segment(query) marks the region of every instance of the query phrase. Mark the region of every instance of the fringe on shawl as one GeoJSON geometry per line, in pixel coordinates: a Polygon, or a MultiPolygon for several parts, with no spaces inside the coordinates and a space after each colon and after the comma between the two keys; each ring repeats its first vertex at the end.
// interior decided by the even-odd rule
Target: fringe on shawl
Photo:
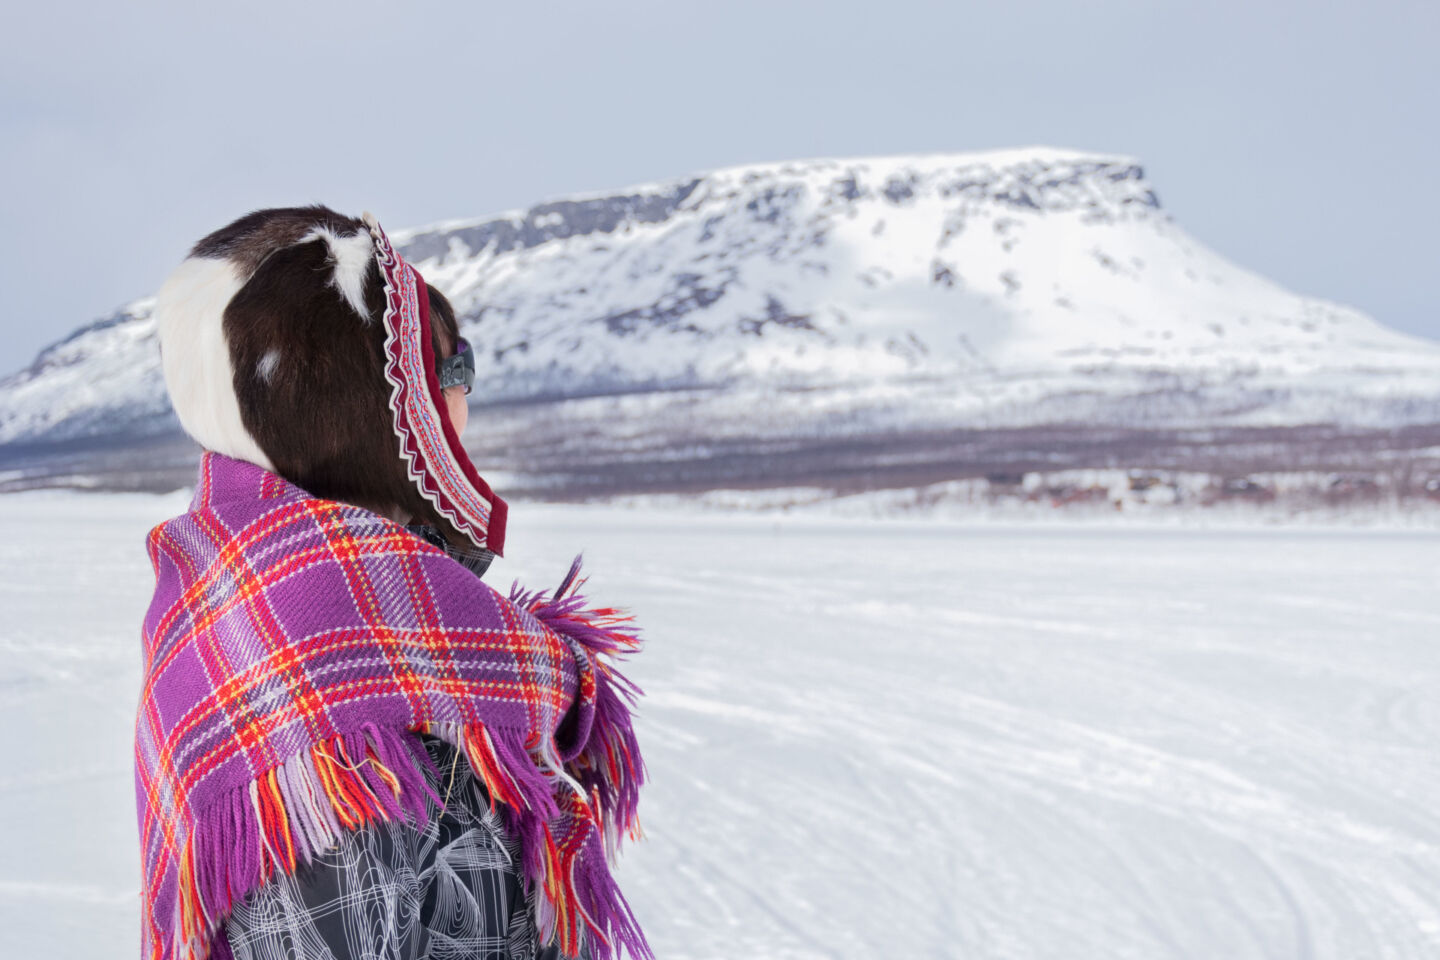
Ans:
{"type": "MultiPolygon", "coordinates": [[[[203,809],[179,854],[175,933],[176,957],[202,959],[210,955],[216,933],[236,901],[262,884],[278,870],[288,874],[339,842],[345,834],[376,821],[410,818],[418,825],[428,819],[427,796],[441,802],[421,772],[424,767],[439,775],[422,747],[403,732],[367,723],[359,730],[320,741],[203,809]]],[[[229,955],[223,948],[215,956],[229,955]]]]}
{"type": "MultiPolygon", "coordinates": [[[[427,723],[413,728],[446,739],[462,750],[519,839],[527,885],[540,887],[535,917],[544,946],[556,941],[566,956],[578,956],[586,930],[596,938],[591,951],[596,960],[618,960],[622,946],[635,958],[655,957],[632,911],[610,873],[622,834],[641,838],[636,805],[646,775],[629,714],[640,691],[608,661],[638,649],[640,642],[627,616],[612,608],[584,609],[578,557],[553,597],[512,586],[510,598],[575,647],[583,700],[593,683],[594,709],[587,724],[557,753],[554,743],[526,744],[520,732],[474,725],[427,723]]],[[[442,807],[445,801],[427,782],[423,770],[439,775],[423,746],[401,731],[366,723],[360,730],[320,741],[200,812],[179,859],[175,955],[188,960],[226,960],[230,952],[214,937],[236,901],[281,870],[288,874],[341,841],[344,835],[377,821],[410,819],[419,826],[428,819],[427,797],[442,807]]]]}
{"type": "Polygon", "coordinates": [[[566,823],[574,824],[566,836],[553,836],[554,825],[523,814],[514,821],[526,855],[527,880],[543,882],[544,897],[538,902],[537,919],[544,945],[556,938],[562,952],[573,957],[580,951],[581,921],[599,939],[592,953],[598,958],[618,957],[621,943],[634,957],[654,957],[635,916],[612,878],[608,865],[617,859],[621,835],[639,840],[638,797],[646,775],[630,715],[641,690],[616,670],[614,660],[637,651],[641,643],[628,615],[609,607],[586,608],[587,601],[578,591],[587,578],[578,577],[583,557],[577,555],[561,585],[548,598],[540,591],[526,592],[513,583],[509,599],[570,643],[575,651],[580,680],[577,702],[593,699],[593,710],[581,715],[575,731],[561,730],[567,740],[545,762],[571,789],[564,796],[566,823]],[[543,858],[532,857],[532,851],[543,852],[543,858]]]}

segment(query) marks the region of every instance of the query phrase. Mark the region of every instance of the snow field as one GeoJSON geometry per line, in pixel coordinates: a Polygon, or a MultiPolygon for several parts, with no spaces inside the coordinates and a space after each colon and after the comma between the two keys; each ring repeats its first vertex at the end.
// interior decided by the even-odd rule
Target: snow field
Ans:
{"type": "MultiPolygon", "coordinates": [[[[618,874],[660,957],[1300,958],[1440,956],[1440,679],[1437,533],[1380,531],[1120,529],[730,515],[516,504],[509,553],[486,578],[494,587],[553,585],[582,548],[595,600],[632,609],[649,642],[628,672],[646,691],[638,721],[651,779],[640,808],[647,839],[626,848],[618,874]]],[[[140,663],[139,625],[152,582],[142,542],[147,527],[182,508],[187,498],[33,493],[0,498],[0,718],[5,762],[0,778],[7,855],[0,862],[0,920],[7,956],[78,957],[134,951],[138,874],[130,748],[140,663]]]]}

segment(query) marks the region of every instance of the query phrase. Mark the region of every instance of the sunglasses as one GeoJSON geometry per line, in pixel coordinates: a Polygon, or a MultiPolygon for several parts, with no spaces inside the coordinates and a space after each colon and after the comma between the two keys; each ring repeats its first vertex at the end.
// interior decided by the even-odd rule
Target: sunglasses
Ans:
{"type": "Polygon", "coordinates": [[[476,373],[474,356],[469,342],[461,336],[457,341],[456,353],[437,362],[437,373],[441,389],[459,385],[464,385],[466,396],[471,393],[476,373]]]}

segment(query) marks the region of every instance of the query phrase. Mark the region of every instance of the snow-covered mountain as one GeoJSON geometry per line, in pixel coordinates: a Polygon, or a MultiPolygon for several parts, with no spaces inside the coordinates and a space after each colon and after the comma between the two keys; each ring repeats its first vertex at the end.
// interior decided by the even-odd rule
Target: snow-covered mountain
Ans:
{"type": "MultiPolygon", "coordinates": [[[[1253,427],[1334,424],[1368,428],[1440,423],[1440,345],[1388,330],[1356,311],[1294,294],[1225,260],[1186,234],[1166,213],[1136,160],[1048,148],[984,153],[801,161],[734,167],[600,195],[567,197],[495,216],[394,233],[405,255],[454,301],[480,359],[475,406],[498,409],[544,402],[607,424],[613,445],[656,429],[697,442],[735,436],[864,435],[882,431],[1075,425],[1142,428],[1253,427]]],[[[0,443],[172,432],[146,299],[47,348],[29,368],[0,381],[0,443]]]]}
{"type": "Polygon", "coordinates": [[[145,298],[118,310],[115,314],[83,327],[44,349],[28,367],[0,381],[0,443],[34,440],[56,440],[90,436],[108,431],[128,429],[145,434],[179,429],[165,393],[154,323],[150,315],[154,298],[145,298]]]}
{"type": "MultiPolygon", "coordinates": [[[[1185,386],[1333,394],[1335,409],[1315,411],[1280,402],[1257,402],[1252,421],[1299,422],[1362,415],[1360,399],[1440,395],[1440,346],[1387,330],[1355,311],[1292,294],[1212,253],[1173,223],[1134,160],[1038,148],[982,154],[817,161],[748,166],[592,198],[570,198],[478,222],[446,224],[405,234],[407,254],[453,298],[486,349],[484,379],[495,394],[517,396],[654,385],[865,385],[942,381],[941,396],[961,419],[990,414],[1006,399],[1038,400],[1027,386],[1148,393],[1179,376],[1185,386]]],[[[1041,401],[1005,414],[1006,422],[1042,422],[1069,417],[1041,401]]],[[[1416,411],[1386,405],[1389,416],[1428,418],[1437,407],[1416,411]]],[[[1209,416],[1237,413],[1222,402],[1209,416]]]]}

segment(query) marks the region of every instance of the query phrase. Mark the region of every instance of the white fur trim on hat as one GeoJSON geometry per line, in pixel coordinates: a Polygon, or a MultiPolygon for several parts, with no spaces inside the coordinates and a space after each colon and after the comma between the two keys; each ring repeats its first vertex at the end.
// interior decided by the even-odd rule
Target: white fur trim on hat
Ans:
{"type": "Polygon", "coordinates": [[[184,261],[170,276],[159,291],[153,312],[160,344],[164,377],[173,407],[185,431],[203,447],[236,459],[248,461],[273,471],[272,463],[243,425],[235,392],[230,351],[223,329],[224,310],[244,283],[230,260],[193,257],[184,261]]]}

